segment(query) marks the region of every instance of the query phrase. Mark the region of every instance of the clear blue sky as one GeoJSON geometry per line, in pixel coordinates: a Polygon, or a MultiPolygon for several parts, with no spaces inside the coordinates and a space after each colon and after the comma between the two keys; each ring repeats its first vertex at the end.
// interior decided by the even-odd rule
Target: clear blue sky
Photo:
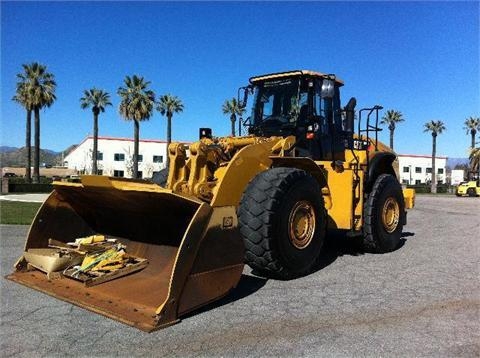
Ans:
{"type": "MultiPolygon", "coordinates": [[[[41,147],[59,151],[79,142],[92,131],[92,111],[80,109],[79,100],[84,90],[95,86],[111,93],[113,105],[100,118],[100,135],[133,137],[133,124],[121,119],[118,113],[119,99],[116,92],[126,75],[139,74],[152,82],[152,89],[158,94],[171,93],[180,97],[185,105],[185,112],[173,118],[173,140],[195,140],[200,126],[212,127],[216,135],[228,135],[230,120],[220,111],[224,100],[236,95],[236,91],[253,75],[292,69],[309,69],[336,74],[345,81],[342,96],[344,105],[351,96],[356,96],[359,108],[381,103],[387,109],[399,109],[407,120],[397,127],[395,147],[399,153],[426,154],[431,153],[431,136],[423,132],[423,124],[432,119],[444,121],[448,130],[438,138],[438,153],[452,157],[466,157],[470,139],[463,128],[463,121],[470,116],[480,116],[479,61],[479,1],[473,2],[275,2],[253,3],[216,2],[212,3],[120,2],[1,2],[1,145],[24,146],[25,114],[23,109],[11,101],[15,88],[15,74],[21,71],[21,63],[42,62],[55,74],[58,85],[56,104],[41,112],[41,147]]],[[[150,121],[141,124],[140,137],[146,139],[166,139],[166,121],[157,111],[150,121]]],[[[388,129],[379,138],[388,143],[388,129]]]]}

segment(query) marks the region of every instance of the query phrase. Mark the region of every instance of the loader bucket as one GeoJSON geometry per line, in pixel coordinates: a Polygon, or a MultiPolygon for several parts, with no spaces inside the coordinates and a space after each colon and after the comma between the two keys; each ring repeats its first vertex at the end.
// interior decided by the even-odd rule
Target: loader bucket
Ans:
{"type": "Polygon", "coordinates": [[[66,243],[93,234],[103,234],[114,238],[126,245],[128,254],[147,259],[149,264],[141,271],[87,288],[84,283],[67,278],[51,279],[42,271],[32,269],[23,256],[18,260],[14,272],[6,278],[146,331],[151,331],[177,322],[180,316],[227,294],[239,281],[243,268],[243,244],[239,236],[235,207],[213,207],[195,198],[175,194],[152,183],[97,176],[84,176],[81,183],[55,183],[54,190],[37,213],[28,235],[24,250],[48,247],[48,238],[66,243]]]}

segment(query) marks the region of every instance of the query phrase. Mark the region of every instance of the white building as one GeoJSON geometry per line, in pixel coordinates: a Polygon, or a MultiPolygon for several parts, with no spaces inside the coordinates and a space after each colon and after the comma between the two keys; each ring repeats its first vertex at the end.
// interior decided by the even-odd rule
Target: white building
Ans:
{"type": "Polygon", "coordinates": [[[450,181],[451,185],[458,185],[462,182],[465,181],[465,175],[464,170],[459,169],[455,169],[451,171],[451,176],[450,181]]]}
{"type": "MultiPolygon", "coordinates": [[[[133,139],[128,138],[98,137],[98,162],[97,167],[100,175],[132,178],[133,164],[134,143],[133,139]]],[[[166,166],[167,145],[166,141],[156,140],[139,140],[139,176],[143,178],[147,178],[151,177],[153,172],[158,171],[166,166]]],[[[64,158],[64,166],[75,170],[80,174],[91,174],[92,168],[93,136],[89,136],[82,141],[79,145],[64,158]]]]}
{"type": "MultiPolygon", "coordinates": [[[[432,157],[428,155],[408,155],[398,154],[400,180],[402,184],[407,184],[411,185],[420,184],[425,184],[430,182],[432,177],[432,157]]],[[[446,183],[446,167],[447,157],[441,156],[436,156],[435,161],[437,185],[446,183]]]]}

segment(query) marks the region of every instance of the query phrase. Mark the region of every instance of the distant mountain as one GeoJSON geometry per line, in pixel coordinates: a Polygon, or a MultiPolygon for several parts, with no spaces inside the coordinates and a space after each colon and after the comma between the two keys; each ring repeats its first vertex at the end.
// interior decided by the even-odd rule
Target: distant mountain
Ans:
{"type": "Polygon", "coordinates": [[[452,169],[453,169],[457,166],[468,166],[469,164],[469,159],[467,158],[447,158],[447,163],[446,165],[452,169]]]}
{"type": "Polygon", "coordinates": [[[20,148],[15,147],[5,146],[0,146],[0,153],[6,153],[15,151],[19,149],[20,148]]]}
{"type": "MultiPolygon", "coordinates": [[[[9,166],[14,167],[22,167],[26,165],[26,158],[27,156],[25,147],[19,148],[1,146],[2,150],[0,152],[0,167],[7,167],[9,166]],[[3,148],[11,148],[11,150],[3,150],[3,148]]],[[[62,152],[58,152],[46,149],[41,149],[40,154],[40,162],[42,166],[42,164],[54,166],[57,165],[62,165],[62,152]]],[[[72,145],[63,152],[63,155],[66,156],[72,150],[78,146],[76,145],[72,145]]],[[[32,166],[33,164],[33,146],[32,148],[32,166]]]]}

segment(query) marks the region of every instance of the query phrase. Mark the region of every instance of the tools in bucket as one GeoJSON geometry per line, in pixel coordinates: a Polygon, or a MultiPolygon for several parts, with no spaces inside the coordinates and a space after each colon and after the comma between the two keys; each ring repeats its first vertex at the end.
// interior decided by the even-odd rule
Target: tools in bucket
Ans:
{"type": "Polygon", "coordinates": [[[24,253],[24,257],[31,266],[42,271],[46,272],[49,278],[59,278],[66,277],[83,282],[86,286],[90,286],[115,279],[140,270],[147,266],[148,262],[146,259],[136,257],[129,255],[126,251],[127,247],[114,238],[107,238],[103,235],[94,235],[76,239],[74,242],[64,243],[60,241],[49,239],[49,249],[29,249],[24,253]]]}

